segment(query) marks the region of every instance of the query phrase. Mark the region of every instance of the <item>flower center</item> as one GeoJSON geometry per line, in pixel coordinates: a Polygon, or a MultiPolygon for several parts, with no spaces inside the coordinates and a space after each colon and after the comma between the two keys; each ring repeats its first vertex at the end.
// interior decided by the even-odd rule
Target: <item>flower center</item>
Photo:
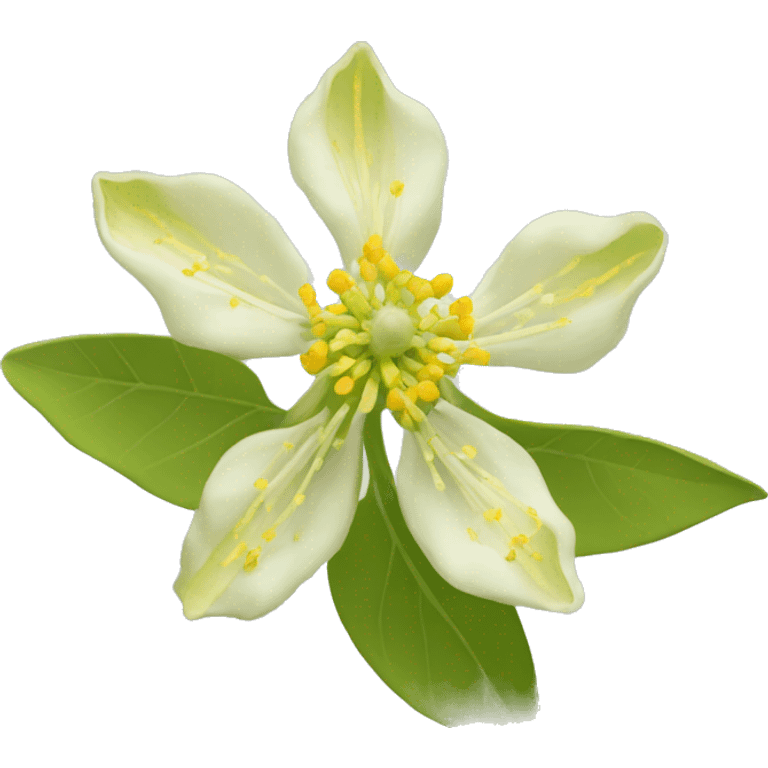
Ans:
{"type": "Polygon", "coordinates": [[[327,281],[328,287],[339,296],[340,302],[321,308],[311,285],[305,284],[297,291],[309,314],[312,335],[317,339],[301,357],[301,363],[308,373],[333,379],[333,391],[363,412],[372,411],[382,385],[386,388],[386,404],[403,428],[414,430],[440,397],[439,382],[443,376],[455,376],[461,364],[487,365],[491,355],[472,341],[474,322],[471,299],[465,296],[455,300],[449,296],[454,279],[445,272],[428,281],[400,268],[383,247],[381,235],[374,234],[364,243],[362,256],[358,261],[360,280],[356,281],[348,272],[338,269],[331,272],[327,281]]]}

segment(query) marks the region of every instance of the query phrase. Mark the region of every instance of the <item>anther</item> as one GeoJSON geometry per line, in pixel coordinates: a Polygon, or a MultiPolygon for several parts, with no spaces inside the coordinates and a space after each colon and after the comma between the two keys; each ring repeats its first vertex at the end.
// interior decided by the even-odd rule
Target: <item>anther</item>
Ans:
{"type": "Polygon", "coordinates": [[[390,187],[390,192],[393,196],[397,198],[403,193],[404,188],[404,184],[401,180],[396,180],[391,182],[390,187]]]}
{"type": "Polygon", "coordinates": [[[490,360],[490,352],[487,351],[478,347],[468,347],[463,353],[460,359],[461,363],[476,365],[488,365],[490,360]]]}
{"type": "Polygon", "coordinates": [[[366,281],[369,282],[375,281],[378,273],[375,265],[364,257],[358,261],[362,278],[366,281]]]}
{"type": "Polygon", "coordinates": [[[254,570],[258,563],[259,556],[261,553],[261,547],[259,546],[247,552],[243,568],[246,572],[250,572],[254,570]]]}
{"type": "Polygon", "coordinates": [[[484,519],[488,521],[501,521],[502,512],[500,508],[487,509],[483,514],[484,519]]]}
{"type": "Polygon", "coordinates": [[[441,298],[451,292],[453,285],[453,277],[447,273],[443,273],[438,275],[430,281],[433,289],[434,296],[437,298],[441,298]]]}
{"type": "Polygon", "coordinates": [[[349,376],[344,376],[337,380],[334,386],[334,391],[339,395],[346,395],[350,393],[354,387],[355,381],[349,376]]]}
{"type": "Polygon", "coordinates": [[[316,293],[311,284],[305,282],[298,290],[298,294],[305,307],[310,307],[316,302],[316,293]]]}
{"type": "Polygon", "coordinates": [[[419,383],[416,388],[419,399],[420,399],[426,402],[433,402],[440,398],[440,392],[436,384],[430,380],[426,380],[419,383]]]}
{"type": "Polygon", "coordinates": [[[327,280],[327,285],[331,290],[339,295],[343,294],[354,286],[355,282],[349,274],[343,270],[339,269],[334,269],[330,274],[327,280]]]}
{"type": "Polygon", "coordinates": [[[401,411],[405,409],[405,404],[401,390],[394,388],[389,390],[386,402],[387,407],[392,411],[401,411]]]}
{"type": "Polygon", "coordinates": [[[268,486],[268,480],[264,478],[258,478],[254,483],[254,487],[260,490],[265,490],[268,486]]]}
{"type": "Polygon", "coordinates": [[[383,255],[377,265],[380,274],[382,274],[387,280],[393,280],[399,273],[399,269],[397,265],[388,253],[384,251],[383,255]]]}
{"type": "Polygon", "coordinates": [[[471,298],[465,296],[454,301],[449,308],[450,313],[459,317],[463,317],[472,313],[473,305],[471,298]]]}
{"type": "Polygon", "coordinates": [[[276,534],[275,528],[273,527],[262,533],[262,538],[267,542],[271,541],[275,538],[276,534]]]}

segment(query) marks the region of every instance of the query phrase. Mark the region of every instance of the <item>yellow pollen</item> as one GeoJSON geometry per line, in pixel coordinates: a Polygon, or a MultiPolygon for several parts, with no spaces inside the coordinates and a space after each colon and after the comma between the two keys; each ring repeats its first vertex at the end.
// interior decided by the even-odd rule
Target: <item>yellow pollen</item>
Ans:
{"type": "Polygon", "coordinates": [[[471,334],[474,329],[475,322],[474,318],[470,315],[466,315],[459,318],[458,324],[461,331],[468,336],[471,334]]]}
{"type": "Polygon", "coordinates": [[[294,535],[294,542],[298,542],[300,538],[300,535],[297,531],[294,535]]]}
{"type": "Polygon", "coordinates": [[[469,536],[472,541],[477,541],[478,539],[478,534],[471,528],[467,528],[467,532],[469,536]]]}
{"type": "Polygon", "coordinates": [[[413,295],[416,302],[420,302],[426,299],[434,296],[434,291],[430,282],[422,278],[414,276],[407,281],[406,286],[413,295]]]}
{"type": "Polygon", "coordinates": [[[405,391],[405,395],[411,402],[415,404],[419,397],[418,388],[415,386],[408,386],[405,391]]]}
{"type": "Polygon", "coordinates": [[[305,494],[298,493],[294,498],[293,501],[297,506],[300,506],[304,502],[306,498],[305,494]]]}
{"type": "Polygon", "coordinates": [[[262,536],[263,539],[268,542],[274,539],[276,535],[276,532],[274,526],[263,533],[262,536]]]}
{"type": "Polygon", "coordinates": [[[355,285],[355,282],[349,274],[343,270],[335,269],[330,274],[327,280],[327,285],[331,290],[339,295],[344,293],[355,285]]]}
{"type": "Polygon", "coordinates": [[[189,276],[194,276],[195,272],[196,271],[188,268],[186,268],[181,270],[184,275],[189,276]]]}
{"type": "Polygon", "coordinates": [[[337,315],[345,314],[347,310],[346,306],[342,303],[337,303],[329,305],[324,309],[332,314],[337,315]]]}
{"type": "Polygon", "coordinates": [[[404,410],[405,404],[401,390],[395,388],[389,390],[387,397],[386,404],[389,409],[393,411],[399,411],[404,410]]]}
{"type": "Polygon", "coordinates": [[[334,386],[334,391],[339,395],[346,395],[350,393],[354,387],[354,380],[349,376],[344,376],[337,380],[334,386]]]}
{"type": "Polygon", "coordinates": [[[260,545],[259,547],[249,550],[246,556],[245,562],[243,567],[246,572],[250,572],[254,570],[258,563],[259,556],[262,552],[260,545]]]}
{"type": "Polygon", "coordinates": [[[237,307],[240,303],[239,299],[236,297],[232,297],[229,303],[232,308],[233,308],[237,307]]]}
{"type": "Polygon", "coordinates": [[[321,371],[325,366],[326,362],[325,358],[313,357],[308,354],[300,354],[300,360],[301,364],[305,371],[311,375],[315,375],[321,371]]]}
{"type": "Polygon", "coordinates": [[[284,449],[288,451],[292,450],[294,448],[294,444],[286,441],[283,444],[284,449]]]}
{"type": "Polygon", "coordinates": [[[502,513],[500,508],[495,508],[486,510],[483,514],[485,520],[490,521],[498,521],[501,519],[502,513]]]}
{"type": "Polygon", "coordinates": [[[449,308],[450,313],[459,317],[463,317],[472,313],[473,307],[471,298],[465,296],[454,301],[449,308]]]}
{"type": "Polygon", "coordinates": [[[510,546],[515,547],[513,546],[518,546],[526,544],[529,542],[529,537],[524,534],[520,534],[510,539],[510,546]]]}
{"type": "Polygon", "coordinates": [[[420,399],[426,402],[433,402],[440,398],[440,393],[436,384],[432,380],[427,380],[419,383],[416,388],[420,399]]]}
{"type": "Polygon", "coordinates": [[[298,290],[298,294],[305,307],[310,307],[316,302],[316,293],[311,284],[305,282],[298,290]]]}
{"type": "Polygon", "coordinates": [[[395,279],[399,272],[399,268],[390,255],[385,250],[382,257],[378,263],[378,269],[380,273],[389,280],[395,279]]]}
{"type": "Polygon", "coordinates": [[[462,451],[468,458],[473,459],[477,456],[477,449],[473,446],[468,444],[463,446],[462,447],[462,451]]]}
{"type": "Polygon", "coordinates": [[[541,553],[537,552],[533,552],[532,554],[532,558],[537,561],[540,562],[544,559],[541,553]]]}
{"type": "Polygon", "coordinates": [[[322,340],[318,340],[311,345],[307,352],[310,357],[323,360],[327,359],[329,349],[327,341],[322,340]]]}
{"type": "Polygon", "coordinates": [[[268,487],[268,480],[264,478],[259,478],[254,482],[254,486],[258,489],[263,490],[268,487]]]}
{"type": "Polygon", "coordinates": [[[321,321],[315,324],[312,328],[312,332],[314,336],[319,337],[324,336],[327,330],[327,324],[321,321]]]}
{"type": "Polygon", "coordinates": [[[420,369],[416,375],[418,380],[421,381],[431,380],[437,382],[444,374],[443,368],[438,365],[430,363],[430,364],[425,365],[420,369]]]}
{"type": "Polygon", "coordinates": [[[375,281],[378,273],[375,265],[366,258],[364,257],[359,260],[360,272],[363,279],[368,282],[375,281]]]}
{"type": "Polygon", "coordinates": [[[390,187],[390,192],[393,196],[397,198],[403,193],[404,188],[404,184],[401,180],[396,180],[391,182],[390,187]]]}
{"type": "Polygon", "coordinates": [[[505,556],[505,560],[511,562],[515,560],[517,555],[515,550],[511,549],[507,555],[505,556]]]}
{"type": "Polygon", "coordinates": [[[244,542],[240,542],[220,564],[222,567],[226,567],[236,560],[246,552],[247,546],[244,542]]]}
{"type": "Polygon", "coordinates": [[[469,347],[464,352],[461,359],[461,363],[476,365],[488,365],[490,360],[490,352],[489,352],[478,347],[469,347]]]}
{"type": "Polygon", "coordinates": [[[451,339],[444,337],[437,337],[430,339],[427,345],[429,349],[433,350],[434,352],[452,354],[457,353],[457,348],[451,339]]]}
{"type": "Polygon", "coordinates": [[[383,248],[383,241],[381,235],[377,234],[371,235],[363,246],[363,254],[367,257],[369,257],[371,251],[383,248]]]}
{"type": "Polygon", "coordinates": [[[433,278],[431,282],[435,298],[441,298],[450,292],[453,286],[453,277],[448,273],[442,273],[433,278]]]}

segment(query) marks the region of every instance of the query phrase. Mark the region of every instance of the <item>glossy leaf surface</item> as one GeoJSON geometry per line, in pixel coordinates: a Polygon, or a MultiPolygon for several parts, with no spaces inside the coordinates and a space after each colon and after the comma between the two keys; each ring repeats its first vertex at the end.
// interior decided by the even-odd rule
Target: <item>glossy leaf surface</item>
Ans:
{"type": "Polygon", "coordinates": [[[767,497],[762,488],[708,460],[684,450],[653,440],[620,432],[589,427],[530,423],[503,418],[487,411],[447,382],[442,391],[448,400],[506,434],[526,449],[536,462],[555,501],[576,528],[576,556],[620,551],[662,539],[686,529],[737,505],[767,497]]]}
{"type": "Polygon", "coordinates": [[[367,496],[361,501],[345,544],[327,565],[333,600],[346,630],[364,658],[387,685],[417,711],[446,726],[473,722],[506,722],[531,719],[536,711],[535,673],[528,644],[515,608],[471,596],[452,588],[434,570],[413,539],[402,516],[390,467],[384,449],[379,416],[375,413],[368,418],[365,429],[365,446],[370,466],[370,482],[367,496]]]}
{"type": "Polygon", "coordinates": [[[284,413],[269,401],[257,376],[245,365],[224,355],[185,346],[168,337],[133,335],[97,335],[65,338],[28,345],[9,352],[3,360],[3,372],[13,387],[61,433],[71,444],[123,474],[144,489],[172,503],[192,509],[197,507],[204,483],[220,456],[237,441],[251,434],[276,426],[284,413]]]}

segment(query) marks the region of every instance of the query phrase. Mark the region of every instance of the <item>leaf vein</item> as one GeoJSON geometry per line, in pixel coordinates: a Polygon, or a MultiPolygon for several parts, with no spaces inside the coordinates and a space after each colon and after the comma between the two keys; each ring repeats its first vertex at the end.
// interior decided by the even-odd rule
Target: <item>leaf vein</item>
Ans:
{"type": "Polygon", "coordinates": [[[140,383],[140,379],[132,366],[116,345],[112,339],[107,339],[110,345],[118,356],[128,369],[136,382],[136,383],[140,383]]]}

